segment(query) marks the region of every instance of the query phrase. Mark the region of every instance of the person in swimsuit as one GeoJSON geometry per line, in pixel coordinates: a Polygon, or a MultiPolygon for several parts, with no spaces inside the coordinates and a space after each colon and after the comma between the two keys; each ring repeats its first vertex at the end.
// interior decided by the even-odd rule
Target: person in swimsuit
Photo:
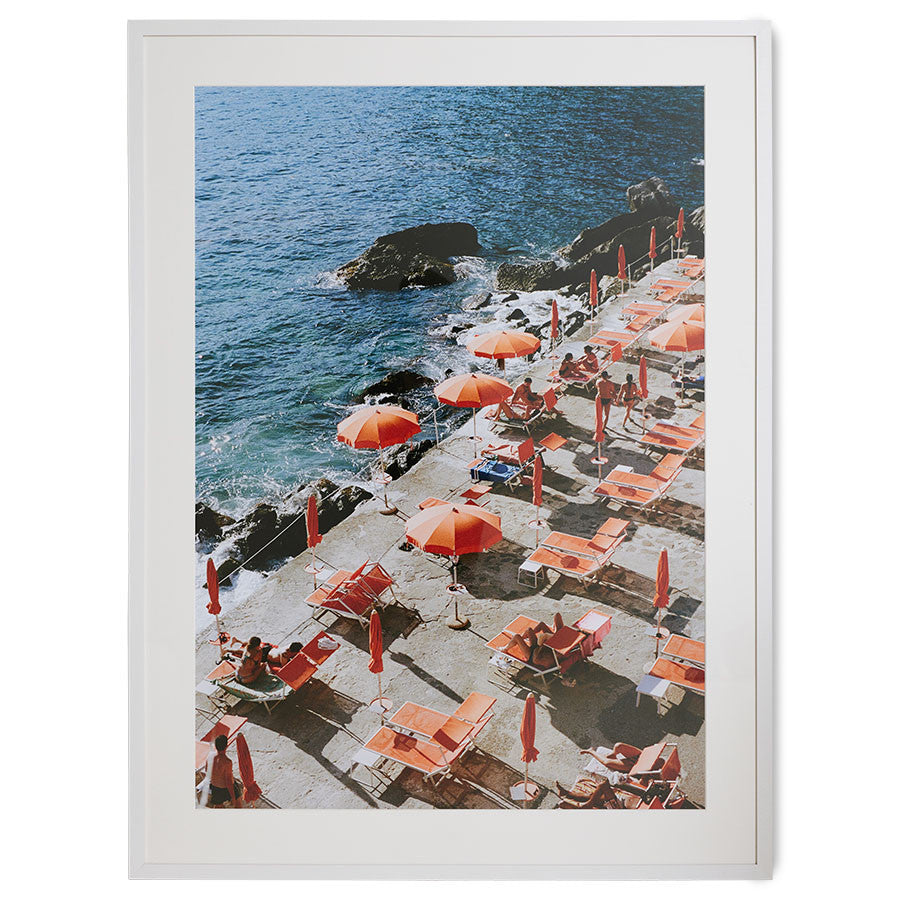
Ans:
{"type": "Polygon", "coordinates": [[[634,382],[632,374],[626,374],[626,380],[619,393],[618,402],[623,403],[626,409],[623,425],[623,430],[628,423],[633,408],[640,396],[638,385],[634,382]]]}
{"type": "Polygon", "coordinates": [[[301,642],[292,642],[289,647],[283,650],[279,651],[274,647],[267,656],[267,661],[270,668],[273,672],[279,669],[295,658],[301,651],[303,646],[301,642]]]}
{"type": "Polygon", "coordinates": [[[215,745],[216,753],[212,761],[210,780],[210,790],[208,804],[211,807],[221,808],[224,804],[230,802],[236,808],[241,808],[241,788],[235,784],[233,774],[233,763],[227,755],[228,737],[224,734],[220,734],[215,739],[215,745]]]}
{"type": "Polygon", "coordinates": [[[592,378],[598,374],[600,367],[599,361],[592,347],[588,345],[584,347],[584,355],[576,362],[583,373],[592,378]]]}
{"type": "Polygon", "coordinates": [[[543,398],[531,389],[532,381],[531,377],[526,377],[523,382],[515,390],[509,402],[511,406],[523,408],[527,419],[537,410],[543,407],[544,403],[543,398]]]}
{"type": "Polygon", "coordinates": [[[579,366],[575,361],[572,353],[567,353],[560,365],[559,372],[559,377],[565,380],[583,382],[588,380],[587,376],[583,373],[579,366]]]}
{"type": "Polygon", "coordinates": [[[560,629],[564,624],[561,614],[557,612],[554,616],[552,626],[540,621],[536,626],[526,628],[522,634],[514,634],[504,649],[505,653],[518,648],[520,655],[525,657],[526,661],[540,668],[546,668],[555,664],[555,658],[551,650],[543,646],[546,639],[560,629]]]}
{"type": "Polygon", "coordinates": [[[246,644],[239,668],[235,676],[238,683],[248,686],[253,684],[265,670],[265,660],[260,638],[254,635],[246,644]]]}
{"type": "Polygon", "coordinates": [[[600,374],[600,379],[597,384],[597,394],[601,401],[601,405],[602,419],[601,426],[605,429],[607,425],[612,405],[618,393],[617,386],[610,379],[607,371],[605,370],[600,374]]]}

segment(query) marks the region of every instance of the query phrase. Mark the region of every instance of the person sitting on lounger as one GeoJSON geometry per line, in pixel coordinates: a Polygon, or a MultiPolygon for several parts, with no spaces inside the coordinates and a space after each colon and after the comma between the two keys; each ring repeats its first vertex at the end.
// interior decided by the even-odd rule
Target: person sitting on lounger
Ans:
{"type": "Polygon", "coordinates": [[[523,408],[527,417],[529,417],[537,410],[543,407],[544,403],[543,398],[531,389],[532,381],[531,377],[526,377],[523,382],[515,390],[509,402],[511,406],[523,408]]]}
{"type": "Polygon", "coordinates": [[[600,379],[597,384],[597,394],[601,401],[601,406],[603,419],[601,425],[606,429],[612,405],[617,395],[618,391],[616,384],[612,382],[607,371],[605,370],[601,372],[600,379]]]}
{"type": "Polygon", "coordinates": [[[536,626],[526,628],[522,634],[514,634],[504,649],[505,653],[517,648],[528,662],[540,668],[547,668],[555,663],[555,658],[551,650],[543,646],[546,639],[564,625],[561,614],[557,612],[554,615],[552,627],[541,621],[536,626]]]}
{"type": "Polygon", "coordinates": [[[602,765],[612,771],[627,773],[631,771],[641,752],[639,748],[621,742],[615,744],[610,755],[602,755],[590,749],[579,750],[580,754],[589,755],[602,765]]]}
{"type": "Polygon", "coordinates": [[[630,373],[626,375],[626,380],[620,389],[617,401],[625,406],[626,410],[625,416],[623,422],[623,430],[628,422],[632,411],[635,404],[640,397],[640,391],[637,384],[633,381],[633,375],[630,373]]]}
{"type": "Polygon", "coordinates": [[[598,809],[609,808],[622,809],[623,804],[606,778],[602,778],[597,781],[593,779],[582,778],[571,789],[567,789],[557,781],[557,791],[561,798],[560,808],[598,809]]]}
{"type": "Polygon", "coordinates": [[[562,380],[581,382],[585,382],[589,380],[588,376],[583,372],[575,361],[572,353],[567,353],[560,365],[559,372],[559,376],[562,380]]]}
{"type": "Polygon", "coordinates": [[[600,367],[599,361],[592,347],[588,345],[584,347],[584,355],[576,362],[581,371],[590,377],[594,377],[599,373],[600,367]]]}
{"type": "Polygon", "coordinates": [[[238,683],[248,686],[253,684],[265,670],[265,663],[262,643],[260,637],[254,636],[246,644],[239,668],[235,676],[238,683]]]}
{"type": "Polygon", "coordinates": [[[266,660],[270,668],[275,671],[286,665],[299,654],[303,646],[301,642],[292,642],[288,648],[280,651],[276,648],[272,648],[266,656],[266,660]]]}
{"type": "Polygon", "coordinates": [[[234,807],[241,808],[241,787],[235,784],[233,774],[233,764],[226,752],[228,744],[227,734],[219,734],[215,739],[215,745],[216,753],[212,761],[210,777],[210,789],[208,806],[220,808],[227,802],[231,802],[234,807]]]}

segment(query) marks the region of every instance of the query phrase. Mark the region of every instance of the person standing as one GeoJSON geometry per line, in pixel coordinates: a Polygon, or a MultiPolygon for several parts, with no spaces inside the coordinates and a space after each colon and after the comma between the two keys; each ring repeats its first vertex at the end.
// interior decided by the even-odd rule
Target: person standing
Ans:
{"type": "Polygon", "coordinates": [[[219,808],[229,801],[235,809],[241,807],[241,788],[235,784],[233,776],[233,763],[227,755],[228,737],[224,734],[220,734],[215,739],[215,745],[216,753],[212,761],[210,777],[210,783],[209,806],[219,808]]]}
{"type": "Polygon", "coordinates": [[[627,430],[626,426],[630,418],[631,413],[635,404],[641,395],[638,386],[633,379],[633,374],[626,374],[626,381],[622,386],[618,396],[617,401],[625,406],[626,410],[625,416],[623,422],[623,429],[627,430]]]}
{"type": "Polygon", "coordinates": [[[601,372],[599,381],[597,383],[597,394],[601,401],[602,420],[601,424],[604,430],[607,426],[612,405],[618,393],[618,389],[616,385],[609,377],[608,371],[605,370],[601,372]]]}

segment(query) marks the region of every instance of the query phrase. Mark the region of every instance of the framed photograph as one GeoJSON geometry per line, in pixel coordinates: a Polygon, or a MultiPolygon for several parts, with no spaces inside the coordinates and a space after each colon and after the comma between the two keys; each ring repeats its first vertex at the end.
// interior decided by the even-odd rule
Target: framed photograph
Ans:
{"type": "Polygon", "coordinates": [[[132,341],[130,662],[131,874],[135,877],[453,878],[768,878],[772,870],[771,319],[771,41],[766,23],[131,22],[129,38],[132,341]]]}

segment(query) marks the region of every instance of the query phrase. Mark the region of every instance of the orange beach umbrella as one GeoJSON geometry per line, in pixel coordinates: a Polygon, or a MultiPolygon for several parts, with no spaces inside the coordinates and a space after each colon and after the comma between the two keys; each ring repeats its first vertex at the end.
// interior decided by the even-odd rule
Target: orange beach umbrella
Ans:
{"type": "Polygon", "coordinates": [[[525,763],[525,778],[523,784],[523,808],[525,808],[530,798],[530,787],[528,779],[528,768],[530,763],[537,760],[539,753],[534,744],[536,733],[536,706],[534,693],[530,691],[526,699],[520,726],[520,737],[523,750],[522,759],[525,763]]]}
{"type": "Polygon", "coordinates": [[[649,393],[648,388],[648,376],[646,358],[642,355],[640,359],[639,368],[639,386],[642,399],[647,399],[649,393]]]}
{"type": "Polygon", "coordinates": [[[404,443],[421,430],[417,415],[412,412],[395,406],[383,405],[363,406],[337,425],[337,440],[356,449],[378,449],[381,469],[381,481],[384,485],[384,499],[386,511],[394,511],[388,502],[387,487],[390,479],[385,472],[383,448],[404,443]]]}
{"type": "Polygon", "coordinates": [[[412,412],[395,406],[381,405],[361,407],[340,423],[337,428],[337,437],[339,441],[357,449],[381,449],[403,443],[421,431],[417,415],[412,412]]]}
{"type": "Polygon", "coordinates": [[[679,321],[666,322],[652,331],[649,335],[650,343],[666,351],[682,352],[681,381],[681,405],[685,405],[684,394],[684,378],[685,356],[687,352],[695,352],[704,348],[705,344],[705,328],[703,323],[689,320],[679,321]]]}
{"type": "Polygon", "coordinates": [[[651,267],[652,265],[652,261],[657,257],[656,242],[656,227],[651,225],[650,238],[650,242],[648,255],[651,261],[651,267]]]}
{"type": "Polygon", "coordinates": [[[240,774],[244,789],[243,801],[253,805],[261,797],[262,792],[255,780],[252,760],[247,742],[243,734],[239,733],[236,739],[236,747],[240,774]]]}
{"type": "Polygon", "coordinates": [[[553,298],[551,306],[551,340],[554,341],[558,338],[559,315],[557,302],[556,298],[553,298]]]}
{"type": "Polygon", "coordinates": [[[317,501],[315,493],[311,493],[308,498],[307,502],[306,521],[306,527],[308,546],[312,552],[312,562],[305,567],[305,571],[313,575],[314,588],[317,588],[316,576],[323,569],[317,566],[316,559],[316,546],[323,540],[319,532],[317,501]]]}
{"type": "Polygon", "coordinates": [[[688,321],[698,323],[705,326],[705,304],[701,303],[684,305],[669,316],[669,322],[681,322],[688,321]]]}
{"type": "Polygon", "coordinates": [[[675,234],[676,238],[680,241],[683,235],[684,227],[684,209],[680,208],[678,213],[676,230],[675,234]]]}
{"type": "Polygon", "coordinates": [[[499,403],[509,398],[514,390],[505,380],[480,373],[467,373],[450,377],[434,388],[435,395],[441,403],[457,407],[473,409],[473,440],[478,441],[475,409],[499,403]]]}
{"type": "Polygon", "coordinates": [[[666,322],[654,329],[649,335],[650,344],[667,351],[687,353],[702,350],[705,344],[705,329],[702,323],[691,321],[676,321],[666,322]]]}
{"type": "Polygon", "coordinates": [[[539,338],[526,332],[511,330],[503,330],[476,336],[467,343],[467,349],[476,356],[495,359],[502,359],[528,356],[538,351],[541,343],[539,338]]]}
{"type": "Polygon", "coordinates": [[[596,307],[598,304],[598,287],[596,271],[593,268],[590,273],[589,300],[591,307],[596,307]]]}
{"type": "Polygon", "coordinates": [[[369,670],[374,674],[380,674],[383,670],[383,640],[382,629],[379,615],[377,610],[373,610],[370,617],[369,628],[369,645],[370,659],[368,665],[369,670]]]}
{"type": "Polygon", "coordinates": [[[620,244],[618,251],[618,277],[623,284],[623,286],[627,279],[627,272],[625,251],[624,246],[620,244]]]}
{"type": "Polygon", "coordinates": [[[533,476],[533,504],[539,509],[542,504],[543,465],[541,455],[535,456],[533,476]]]}

